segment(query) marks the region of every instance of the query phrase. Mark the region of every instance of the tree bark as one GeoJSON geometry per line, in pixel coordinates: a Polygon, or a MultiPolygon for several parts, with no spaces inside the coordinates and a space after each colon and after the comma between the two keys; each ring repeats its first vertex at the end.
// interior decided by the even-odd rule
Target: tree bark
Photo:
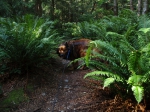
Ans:
{"type": "Polygon", "coordinates": [[[42,8],[41,4],[42,6],[42,1],[40,0],[36,0],[35,9],[36,12],[35,12],[38,16],[42,16],[42,8]]]}
{"type": "Polygon", "coordinates": [[[53,0],[51,2],[51,19],[54,20],[54,16],[55,6],[55,1],[53,0]]]}
{"type": "Polygon", "coordinates": [[[130,9],[133,11],[134,10],[133,5],[133,0],[130,0],[130,9]]]}
{"type": "Polygon", "coordinates": [[[140,16],[142,11],[142,0],[138,0],[138,5],[137,9],[138,7],[137,12],[138,16],[140,16]]]}
{"type": "Polygon", "coordinates": [[[74,3],[74,0],[70,0],[70,2],[69,6],[70,4],[69,9],[69,13],[70,11],[69,16],[69,20],[70,22],[74,22],[74,16],[76,12],[75,13],[71,7],[74,3]]]}
{"type": "Polygon", "coordinates": [[[91,11],[92,14],[96,6],[96,1],[94,1],[91,11]]]}
{"type": "Polygon", "coordinates": [[[117,17],[118,13],[118,0],[114,0],[114,15],[116,15],[117,17]]]}
{"type": "Polygon", "coordinates": [[[143,0],[143,7],[142,14],[146,14],[148,11],[148,0],[143,0]]]}

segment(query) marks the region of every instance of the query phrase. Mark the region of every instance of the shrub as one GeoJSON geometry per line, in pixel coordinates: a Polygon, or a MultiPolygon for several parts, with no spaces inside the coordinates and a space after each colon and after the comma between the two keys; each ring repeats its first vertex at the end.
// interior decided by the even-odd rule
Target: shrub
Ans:
{"type": "Polygon", "coordinates": [[[50,59],[53,55],[53,52],[56,46],[56,44],[60,38],[56,38],[58,37],[58,35],[57,31],[53,29],[53,21],[46,20],[42,18],[35,17],[31,15],[26,15],[20,18],[16,18],[15,20],[11,19],[0,18],[0,25],[1,23],[0,32],[0,67],[1,73],[3,73],[7,71],[9,71],[9,73],[18,73],[20,74],[26,71],[31,67],[40,65],[43,62],[50,59]]]}
{"type": "Polygon", "coordinates": [[[150,69],[149,71],[150,63],[150,58],[149,60],[150,52],[150,38],[149,40],[150,34],[150,29],[148,28],[142,28],[136,32],[135,36],[132,35],[132,31],[128,32],[127,31],[125,35],[120,35],[120,34],[112,32],[108,32],[106,36],[109,36],[109,40],[106,41],[98,40],[93,41],[90,46],[86,57],[85,58],[86,64],[89,68],[93,68],[97,70],[90,73],[87,73],[84,78],[90,77],[96,79],[104,79],[104,87],[109,87],[114,90],[114,91],[123,94],[121,95],[125,95],[124,93],[126,92],[128,96],[131,96],[132,90],[134,95],[137,102],[140,103],[145,97],[145,99],[149,97],[149,93],[150,93],[149,89],[150,81],[150,69]],[[94,58],[96,57],[96,60],[93,59],[93,57],[90,57],[90,53],[92,47],[95,47],[101,50],[102,50],[102,54],[97,54],[94,58]],[[133,44],[129,37],[130,37],[131,35],[133,40],[136,40],[133,44]],[[99,61],[98,60],[103,60],[103,62],[99,61]],[[129,33],[128,35],[126,34],[129,33]]]}
{"type": "Polygon", "coordinates": [[[101,23],[103,22],[91,20],[90,22],[85,21],[77,24],[76,27],[76,29],[74,29],[73,35],[80,37],[88,38],[93,40],[97,39],[101,39],[99,38],[103,39],[105,37],[106,33],[106,29],[105,24],[101,23]]]}

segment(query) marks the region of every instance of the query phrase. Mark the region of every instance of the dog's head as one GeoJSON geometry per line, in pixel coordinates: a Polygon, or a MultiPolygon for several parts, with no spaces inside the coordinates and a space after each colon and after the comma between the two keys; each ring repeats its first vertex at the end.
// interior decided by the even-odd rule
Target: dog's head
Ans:
{"type": "Polygon", "coordinates": [[[61,44],[57,49],[57,54],[62,58],[66,59],[67,57],[68,52],[69,48],[68,47],[68,43],[66,42],[65,44],[61,44]]]}

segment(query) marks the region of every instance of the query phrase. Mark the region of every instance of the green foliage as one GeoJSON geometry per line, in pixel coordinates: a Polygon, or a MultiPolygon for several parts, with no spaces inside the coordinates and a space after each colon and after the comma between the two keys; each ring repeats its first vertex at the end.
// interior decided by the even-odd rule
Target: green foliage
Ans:
{"type": "Polygon", "coordinates": [[[8,4],[6,0],[1,0],[0,3],[0,7],[1,5],[0,10],[0,16],[6,16],[11,15],[12,12],[10,6],[11,8],[10,4],[8,4]],[[4,14],[4,12],[5,12],[5,13],[4,14]]]}
{"type": "Polygon", "coordinates": [[[107,87],[111,84],[114,83],[115,79],[111,77],[112,78],[106,78],[104,81],[104,83],[103,88],[107,87]]]}
{"type": "Polygon", "coordinates": [[[76,39],[78,38],[74,36],[78,36],[73,34],[75,33],[73,32],[76,32],[76,26],[77,28],[76,23],[72,22],[73,23],[69,22],[68,23],[64,23],[62,26],[62,30],[61,28],[62,32],[62,33],[66,40],[71,38],[75,37],[76,39]]]}
{"type": "Polygon", "coordinates": [[[107,31],[116,32],[120,34],[122,34],[126,33],[127,29],[132,26],[135,26],[136,21],[133,20],[136,18],[132,17],[134,18],[127,18],[120,16],[106,16],[108,17],[104,17],[102,20],[104,24],[105,22],[106,28],[107,31]]]}
{"type": "Polygon", "coordinates": [[[142,75],[137,75],[133,74],[135,75],[131,75],[128,80],[128,81],[126,82],[132,86],[132,90],[135,97],[138,103],[140,103],[142,101],[144,94],[144,87],[142,86],[142,82],[141,78],[142,80],[142,75]]]}
{"type": "Polygon", "coordinates": [[[23,73],[23,72],[28,70],[29,68],[34,66],[38,66],[44,62],[44,61],[49,60],[52,56],[53,58],[54,51],[58,42],[60,38],[55,38],[59,35],[58,34],[53,28],[53,22],[40,18],[35,17],[30,15],[26,15],[21,18],[16,18],[16,21],[15,21],[11,19],[0,18],[1,27],[0,28],[0,65],[1,71],[5,64],[5,69],[11,73],[23,73]]]}
{"type": "Polygon", "coordinates": [[[128,19],[129,20],[129,24],[133,24],[137,23],[138,19],[137,13],[129,9],[123,9],[119,11],[119,15],[118,16],[122,18],[128,19]]]}
{"type": "Polygon", "coordinates": [[[27,101],[28,99],[28,97],[25,97],[24,92],[22,88],[21,88],[14,90],[9,93],[8,96],[3,99],[0,103],[0,108],[1,106],[0,111],[10,111],[10,107],[12,107],[19,104],[24,101],[27,101]]]}
{"type": "MultiPolygon", "coordinates": [[[[113,37],[107,36],[110,34],[107,32],[112,32],[119,36],[122,35],[126,35],[126,37],[130,39],[130,41],[134,42],[133,38],[130,36],[133,35],[136,33],[138,20],[137,21],[137,16],[132,12],[128,10],[123,10],[120,14],[119,16],[105,16],[98,20],[91,19],[90,21],[84,21],[76,24],[76,27],[75,25],[73,26],[72,35],[75,37],[81,37],[88,38],[94,40],[98,39],[103,40],[109,39],[110,42],[112,38],[113,37]]],[[[116,36],[115,39],[117,40],[116,36]]]]}
{"type": "Polygon", "coordinates": [[[94,39],[104,38],[106,34],[106,30],[104,26],[106,25],[104,24],[99,21],[90,20],[92,21],[89,22],[85,21],[77,24],[76,30],[75,28],[73,35],[74,34],[75,36],[87,38],[94,40],[92,39],[96,40],[94,39]]]}
{"type": "MultiPolygon", "coordinates": [[[[149,32],[150,34],[149,28],[140,29],[133,35],[131,30],[130,33],[127,29],[127,32],[122,35],[115,32],[109,32],[107,33],[105,41],[101,40],[96,40],[92,42],[91,41],[91,46],[94,46],[93,47],[101,50],[101,54],[95,54],[97,55],[91,58],[86,58],[91,56],[90,55],[91,50],[87,50],[87,55],[85,58],[86,63],[89,68],[93,68],[97,70],[86,74],[85,77],[95,77],[95,76],[104,78],[104,87],[106,87],[110,85],[116,84],[122,88],[123,90],[127,90],[127,93],[130,96],[131,93],[129,92],[128,91],[133,91],[133,95],[134,95],[137,102],[139,103],[143,100],[144,96],[146,98],[150,96],[148,95],[150,91],[148,90],[150,86],[149,87],[150,79],[150,73],[149,69],[150,65],[150,61],[149,57],[150,55],[149,32]],[[133,41],[132,43],[131,36],[133,40],[135,40],[133,44],[133,41]],[[99,67],[96,66],[98,65],[99,67]]],[[[116,88],[110,88],[114,90],[116,88]]]]}
{"type": "Polygon", "coordinates": [[[119,75],[111,73],[112,72],[99,71],[94,71],[90,73],[88,73],[83,77],[85,78],[90,77],[94,75],[97,76],[101,76],[99,75],[109,77],[114,77],[116,79],[114,80],[121,81],[123,80],[122,77],[119,76],[119,75]]]}
{"type": "Polygon", "coordinates": [[[139,29],[142,28],[149,28],[150,26],[150,17],[147,15],[143,15],[138,18],[138,22],[139,24],[138,25],[139,29]]]}
{"type": "Polygon", "coordinates": [[[137,86],[132,86],[132,90],[136,99],[136,100],[139,104],[143,98],[144,94],[144,90],[143,87],[137,86]]]}

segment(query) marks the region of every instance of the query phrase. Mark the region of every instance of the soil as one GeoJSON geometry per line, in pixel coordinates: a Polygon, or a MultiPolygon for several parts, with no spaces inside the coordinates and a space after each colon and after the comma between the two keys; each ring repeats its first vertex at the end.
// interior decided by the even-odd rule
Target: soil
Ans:
{"type": "Polygon", "coordinates": [[[75,70],[71,71],[69,70],[65,67],[67,62],[63,60],[59,60],[54,62],[53,66],[46,66],[42,69],[37,70],[39,71],[34,71],[35,76],[34,74],[32,77],[26,78],[20,79],[16,79],[9,81],[4,85],[3,86],[4,96],[7,96],[7,92],[8,93],[14,89],[21,87],[25,88],[25,92],[24,96],[28,98],[28,101],[25,101],[14,107],[10,109],[10,112],[140,112],[145,111],[145,107],[142,105],[138,105],[134,103],[131,99],[124,100],[120,97],[117,95],[115,96],[111,95],[109,89],[107,89],[103,90],[101,82],[90,79],[85,79],[83,78],[85,74],[92,71],[88,69],[84,70],[75,70]],[[31,85],[31,90],[27,88],[29,87],[25,87],[26,85],[31,85]]]}

